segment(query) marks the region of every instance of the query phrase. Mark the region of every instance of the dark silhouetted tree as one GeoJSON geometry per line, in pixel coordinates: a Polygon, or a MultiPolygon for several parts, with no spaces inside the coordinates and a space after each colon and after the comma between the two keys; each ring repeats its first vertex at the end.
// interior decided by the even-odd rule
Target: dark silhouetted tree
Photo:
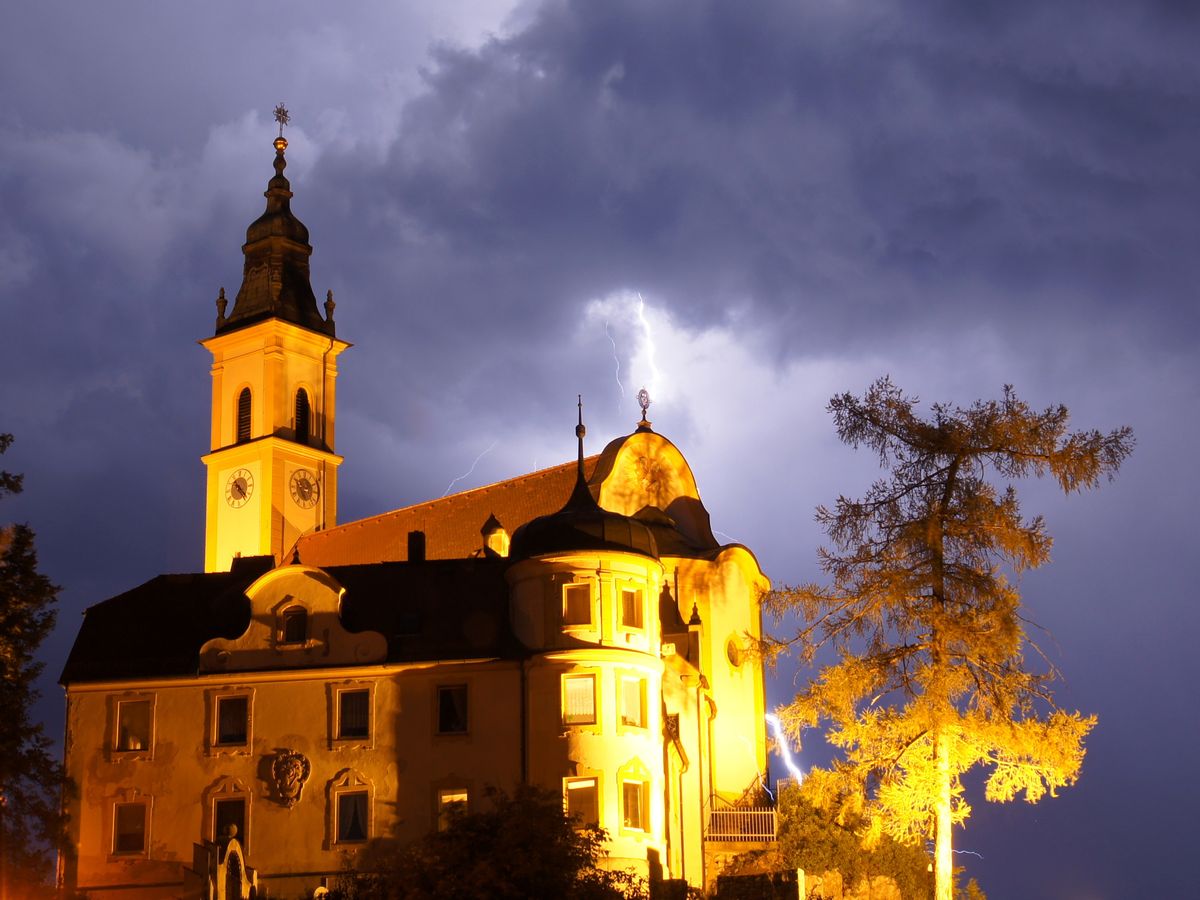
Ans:
{"type": "MultiPolygon", "coordinates": [[[[50,752],[51,743],[41,723],[31,720],[32,707],[39,695],[34,684],[44,665],[34,659],[37,649],[54,625],[57,587],[38,571],[33,531],[26,524],[0,526],[0,759],[0,895],[8,888],[8,896],[33,896],[45,887],[50,870],[51,852],[62,844],[61,792],[65,782],[62,767],[50,752]]],[[[0,498],[22,491],[22,476],[0,470],[0,498]]],[[[8,449],[13,436],[0,433],[0,454],[8,449]]]]}
{"type": "Polygon", "coordinates": [[[829,742],[844,752],[833,768],[853,795],[862,797],[871,839],[885,832],[900,841],[934,840],[935,898],[950,900],[953,890],[951,828],[969,815],[960,777],[975,766],[987,767],[986,799],[1005,802],[1023,793],[1029,803],[1076,781],[1084,753],[1083,741],[1096,719],[1059,709],[1050,690],[1058,672],[1043,656],[1035,671],[1025,656],[1034,646],[1026,636],[1019,595],[1009,577],[1048,562],[1051,542],[1041,517],[1023,519],[1014,487],[994,484],[1030,476],[1054,478],[1065,493],[1080,491],[1113,476],[1134,445],[1130,430],[1069,432],[1065,406],[1035,412],[1006,386],[1002,399],[965,407],[933,405],[928,420],[917,415],[917,402],[883,378],[861,398],[847,393],[833,398],[830,405],[841,441],[873,450],[888,473],[858,501],[839,497],[833,509],[819,508],[816,516],[834,545],[819,552],[830,583],[779,590],[767,602],[776,615],[799,611],[804,621],[795,637],[770,641],[768,653],[794,644],[810,662],[818,646],[832,647],[838,656],[786,709],[782,717],[792,735],[824,721],[829,742]]]}
{"type": "Polygon", "coordinates": [[[569,900],[638,900],[647,896],[644,881],[625,871],[612,871],[601,868],[605,831],[592,827],[583,829],[565,815],[560,794],[530,786],[519,786],[511,796],[495,788],[487,791],[487,809],[473,813],[456,806],[449,809],[447,827],[407,846],[396,849],[381,841],[353,863],[359,872],[345,875],[333,896],[339,900],[517,900],[542,897],[569,900]]]}

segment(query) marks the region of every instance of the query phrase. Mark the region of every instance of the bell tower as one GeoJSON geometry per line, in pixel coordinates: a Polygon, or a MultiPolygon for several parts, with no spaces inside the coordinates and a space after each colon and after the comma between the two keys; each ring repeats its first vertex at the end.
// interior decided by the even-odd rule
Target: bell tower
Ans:
{"type": "Polygon", "coordinates": [[[207,469],[205,571],[227,571],[236,556],[274,555],[277,563],[287,559],[300,534],[336,525],[337,471],[343,458],[335,453],[336,359],[351,344],[336,338],[332,291],[324,302],[324,318],[318,311],[309,276],[309,231],[290,211],[291,187],[285,175],[287,141],[281,134],[289,116],[281,104],[274,112],[281,131],[275,142],[274,176],[268,182],[266,211],[249,226],[244,246],[244,275],[231,312],[222,287],[218,299],[215,335],[199,342],[212,354],[211,450],[202,459],[207,469]]]}

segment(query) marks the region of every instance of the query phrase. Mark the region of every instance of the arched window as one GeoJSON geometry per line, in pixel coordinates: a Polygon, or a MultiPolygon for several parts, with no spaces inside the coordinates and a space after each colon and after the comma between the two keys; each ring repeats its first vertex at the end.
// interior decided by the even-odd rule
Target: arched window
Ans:
{"type": "Polygon", "coordinates": [[[251,390],[247,387],[240,392],[237,404],[237,427],[236,442],[241,443],[249,441],[251,436],[251,390]]]}
{"type": "Polygon", "coordinates": [[[307,638],[307,611],[301,607],[291,607],[283,612],[282,635],[283,643],[304,643],[307,638]]]}
{"type": "Polygon", "coordinates": [[[310,422],[311,418],[309,398],[305,389],[301,388],[296,391],[295,404],[295,440],[300,443],[307,444],[310,437],[310,422]]]}

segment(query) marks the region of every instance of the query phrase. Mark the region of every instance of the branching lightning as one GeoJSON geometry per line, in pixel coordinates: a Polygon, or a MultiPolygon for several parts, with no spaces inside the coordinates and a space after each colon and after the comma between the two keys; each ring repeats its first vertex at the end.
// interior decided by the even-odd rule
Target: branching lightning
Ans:
{"type": "Polygon", "coordinates": [[[780,721],[774,714],[766,714],[765,719],[772,728],[778,749],[788,770],[794,778],[798,786],[803,780],[803,774],[798,765],[794,762],[789,745],[783,733],[780,721]]]}
{"type": "Polygon", "coordinates": [[[454,485],[471,475],[482,458],[494,449],[498,441],[494,441],[488,447],[477,456],[468,471],[458,476],[451,480],[443,494],[442,497],[447,496],[454,485]]]}
{"type": "Polygon", "coordinates": [[[623,385],[620,378],[620,361],[615,340],[612,336],[609,329],[609,323],[606,319],[605,324],[605,332],[612,346],[612,350],[615,367],[615,376],[620,392],[621,399],[618,402],[618,412],[621,409],[625,396],[623,385]]]}

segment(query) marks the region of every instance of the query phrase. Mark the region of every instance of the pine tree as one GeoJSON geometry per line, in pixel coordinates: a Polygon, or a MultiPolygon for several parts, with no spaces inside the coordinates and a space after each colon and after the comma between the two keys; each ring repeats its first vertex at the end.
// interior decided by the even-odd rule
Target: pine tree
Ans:
{"type": "MultiPolygon", "coordinates": [[[[37,649],[54,625],[57,587],[38,571],[33,531],[25,524],[0,527],[0,724],[0,838],[0,896],[33,896],[46,885],[52,850],[61,845],[63,820],[60,800],[65,778],[61,764],[50,754],[51,743],[41,723],[31,720],[32,707],[39,695],[34,684],[44,665],[34,659],[37,649]]],[[[22,490],[22,477],[0,470],[0,498],[22,490]]],[[[13,439],[10,434],[0,434],[0,454],[7,450],[13,439]]]]}
{"type": "Polygon", "coordinates": [[[827,722],[827,741],[844,751],[835,768],[871,820],[873,833],[910,841],[934,838],[935,900],[951,900],[953,875],[951,829],[971,813],[963,797],[962,774],[979,765],[988,769],[985,796],[989,801],[1008,801],[1021,794],[1031,803],[1076,781],[1094,718],[1058,708],[1051,689],[1058,672],[1041,654],[1035,668],[1027,663],[1026,652],[1037,649],[1024,630],[1020,597],[1010,578],[1047,562],[1052,541],[1040,516],[1023,520],[1014,487],[992,483],[1050,475],[1067,494],[1096,486],[1103,476],[1111,479],[1134,445],[1131,430],[1068,432],[1068,410],[1061,405],[1036,413],[1006,386],[1000,401],[978,401],[968,408],[934,404],[930,420],[919,417],[916,401],[882,378],[861,399],[848,393],[833,398],[829,406],[842,442],[874,451],[888,474],[858,500],[839,497],[833,509],[819,508],[816,516],[834,546],[820,550],[820,562],[831,583],[783,589],[768,598],[769,608],[778,616],[798,610],[804,621],[794,638],[773,640],[769,652],[796,645],[810,662],[819,647],[832,647],[837,657],[785,710],[783,718],[792,733],[827,722]]]}

